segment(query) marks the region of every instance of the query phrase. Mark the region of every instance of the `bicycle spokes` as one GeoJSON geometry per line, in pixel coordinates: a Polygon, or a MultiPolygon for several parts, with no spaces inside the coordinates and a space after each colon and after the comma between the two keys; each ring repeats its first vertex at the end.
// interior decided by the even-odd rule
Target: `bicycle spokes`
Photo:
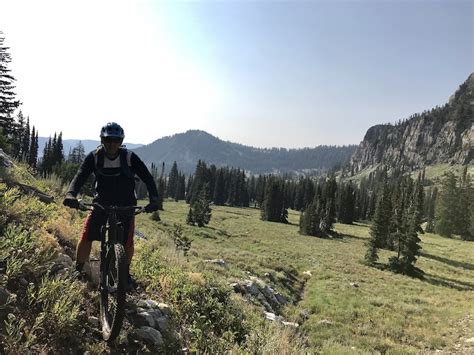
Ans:
{"type": "Polygon", "coordinates": [[[113,244],[108,246],[103,270],[103,274],[101,293],[101,309],[102,331],[104,339],[110,341],[114,339],[119,333],[121,328],[124,315],[125,301],[126,267],[126,255],[122,244],[113,244]]]}

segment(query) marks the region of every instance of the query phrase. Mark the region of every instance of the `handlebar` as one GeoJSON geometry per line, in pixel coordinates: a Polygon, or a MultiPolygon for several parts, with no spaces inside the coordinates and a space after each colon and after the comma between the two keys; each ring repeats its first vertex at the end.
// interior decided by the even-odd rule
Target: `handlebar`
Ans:
{"type": "Polygon", "coordinates": [[[134,215],[137,215],[143,212],[145,212],[145,207],[143,206],[110,206],[102,205],[96,202],[90,203],[85,202],[81,200],[79,200],[79,209],[83,211],[92,210],[95,208],[98,208],[106,212],[112,212],[110,211],[119,212],[134,212],[134,215]]]}

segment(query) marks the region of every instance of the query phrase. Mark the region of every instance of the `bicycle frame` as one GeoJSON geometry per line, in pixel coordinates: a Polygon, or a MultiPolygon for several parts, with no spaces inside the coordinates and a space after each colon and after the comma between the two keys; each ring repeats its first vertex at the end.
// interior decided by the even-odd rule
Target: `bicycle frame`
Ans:
{"type": "MultiPolygon", "coordinates": [[[[134,216],[144,211],[144,207],[140,206],[103,206],[98,203],[85,203],[81,201],[80,204],[83,210],[91,210],[94,208],[100,209],[107,214],[107,219],[105,224],[101,228],[101,236],[100,243],[101,241],[100,264],[100,276],[102,273],[104,266],[105,257],[109,248],[118,242],[124,244],[125,240],[122,240],[124,236],[122,223],[117,216],[119,212],[129,213],[134,210],[134,216]]],[[[100,287],[107,287],[104,284],[105,280],[100,279],[100,287]]]]}
{"type": "Polygon", "coordinates": [[[144,207],[136,206],[121,207],[119,206],[103,206],[97,203],[92,204],[80,202],[79,207],[83,210],[92,210],[96,208],[100,209],[107,215],[105,224],[101,227],[100,234],[101,249],[100,254],[100,271],[99,280],[100,302],[100,321],[102,325],[102,332],[104,340],[111,341],[117,337],[121,329],[124,315],[126,291],[125,292],[124,283],[126,279],[126,255],[124,244],[125,243],[122,222],[119,217],[120,213],[128,213],[131,217],[144,211],[144,207]],[[115,276],[111,276],[110,271],[110,267],[111,257],[115,257],[115,276]],[[109,297],[117,302],[113,311],[110,310],[109,297]]]}
{"type": "Polygon", "coordinates": [[[123,227],[121,223],[118,219],[117,213],[115,208],[111,208],[109,213],[105,224],[101,227],[101,231],[100,264],[100,269],[99,286],[100,290],[107,287],[106,281],[103,277],[103,273],[105,266],[105,262],[107,253],[111,246],[113,248],[113,244],[118,242],[123,244],[123,227]]]}

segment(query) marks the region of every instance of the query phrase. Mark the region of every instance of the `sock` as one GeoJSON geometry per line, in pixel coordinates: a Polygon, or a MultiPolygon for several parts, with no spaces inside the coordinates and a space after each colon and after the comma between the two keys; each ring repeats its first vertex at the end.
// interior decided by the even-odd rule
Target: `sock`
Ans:
{"type": "Polygon", "coordinates": [[[76,262],[75,266],[75,270],[79,272],[82,272],[84,265],[84,263],[80,263],[76,262]]]}

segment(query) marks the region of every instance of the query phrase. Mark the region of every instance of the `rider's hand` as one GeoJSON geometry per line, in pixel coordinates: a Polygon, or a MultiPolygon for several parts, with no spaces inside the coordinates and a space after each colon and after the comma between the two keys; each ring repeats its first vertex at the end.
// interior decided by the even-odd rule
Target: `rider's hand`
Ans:
{"type": "Polygon", "coordinates": [[[64,200],[63,201],[63,205],[67,206],[68,207],[78,209],[79,207],[79,201],[73,196],[69,194],[68,194],[64,200]]]}
{"type": "Polygon", "coordinates": [[[158,203],[156,202],[150,202],[149,204],[145,206],[145,211],[146,213],[150,213],[158,210],[159,208],[158,203]]]}

